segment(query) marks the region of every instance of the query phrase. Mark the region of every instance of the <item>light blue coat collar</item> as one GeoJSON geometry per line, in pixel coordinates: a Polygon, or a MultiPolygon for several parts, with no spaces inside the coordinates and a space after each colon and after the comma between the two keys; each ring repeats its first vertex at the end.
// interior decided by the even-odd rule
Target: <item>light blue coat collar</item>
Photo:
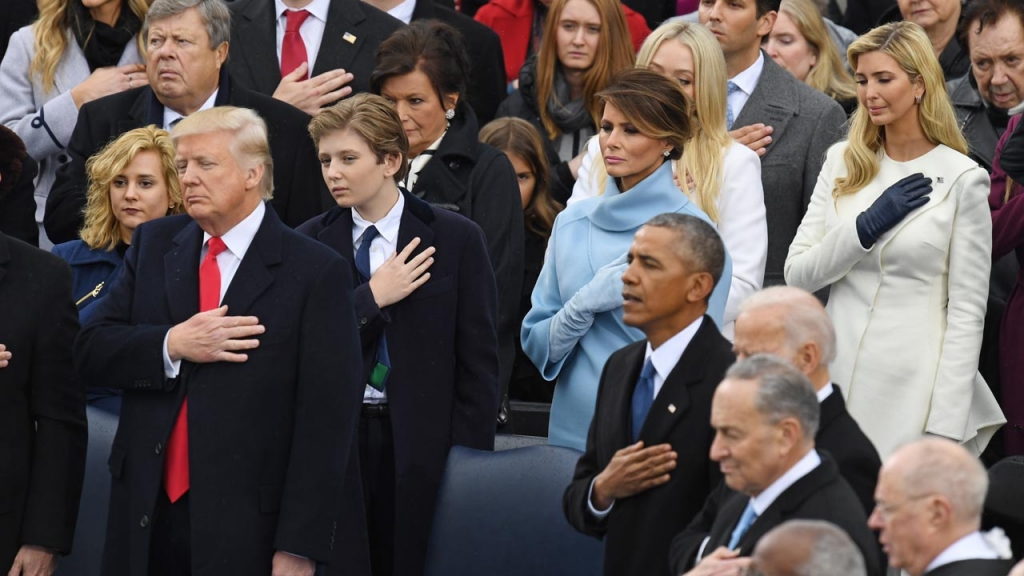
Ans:
{"type": "Polygon", "coordinates": [[[671,162],[667,160],[649,176],[640,182],[626,193],[620,192],[614,179],[609,177],[606,184],[606,188],[601,201],[595,203],[588,217],[595,226],[605,230],[619,232],[633,230],[641,226],[655,215],[670,212],[680,212],[684,206],[691,203],[687,196],[674,183],[671,162]]]}

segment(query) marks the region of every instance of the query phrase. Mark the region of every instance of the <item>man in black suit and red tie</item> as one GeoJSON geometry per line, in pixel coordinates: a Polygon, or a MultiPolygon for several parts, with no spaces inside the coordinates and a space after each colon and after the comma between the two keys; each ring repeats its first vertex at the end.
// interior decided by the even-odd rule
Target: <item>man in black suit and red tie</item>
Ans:
{"type": "Polygon", "coordinates": [[[172,132],[187,215],[165,218],[137,229],[125,260],[125,269],[76,343],[76,362],[83,377],[125,390],[120,422],[109,461],[113,479],[102,573],[106,576],[213,574],[309,576],[332,555],[337,528],[336,506],[357,421],[362,385],[348,264],[332,251],[288,229],[265,203],[272,196],[271,164],[266,125],[251,109],[219,107],[189,115],[172,132]]]}
{"type": "Polygon", "coordinates": [[[666,574],[669,543],[673,534],[683,529],[722,476],[707,456],[713,436],[709,420],[712,393],[735,358],[730,345],[706,315],[708,298],[723,272],[726,251],[718,234],[711,225],[691,215],[663,214],[651,219],[637,232],[627,257],[630,265],[622,277],[624,288],[623,320],[627,325],[639,327],[647,337],[614,353],[604,367],[586,447],[562,502],[566,517],[577,530],[605,540],[605,575],[666,574]]]}

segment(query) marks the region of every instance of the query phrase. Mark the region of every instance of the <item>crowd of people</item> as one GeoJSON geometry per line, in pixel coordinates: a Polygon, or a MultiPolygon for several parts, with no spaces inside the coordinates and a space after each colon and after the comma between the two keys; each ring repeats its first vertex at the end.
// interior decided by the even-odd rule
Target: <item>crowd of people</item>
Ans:
{"type": "Polygon", "coordinates": [[[491,0],[11,0],[0,55],[0,510],[0,568],[15,576],[50,576],[72,547],[89,445],[87,408],[119,420],[109,457],[110,492],[102,575],[224,574],[416,576],[423,573],[447,455],[453,445],[493,451],[497,433],[516,429],[511,401],[551,404],[546,442],[580,452],[562,503],[568,525],[604,541],[604,574],[881,576],[894,569],[916,576],[1024,575],[1020,543],[981,527],[992,464],[1024,455],[1024,296],[1018,294],[1024,213],[1024,0],[491,0]]]}

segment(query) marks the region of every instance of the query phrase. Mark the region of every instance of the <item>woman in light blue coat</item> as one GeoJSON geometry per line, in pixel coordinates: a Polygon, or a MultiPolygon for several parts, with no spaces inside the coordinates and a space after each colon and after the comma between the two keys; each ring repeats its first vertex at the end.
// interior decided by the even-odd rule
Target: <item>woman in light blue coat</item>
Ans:
{"type": "Polygon", "coordinates": [[[104,96],[148,84],[141,54],[142,45],[139,34],[150,0],[39,0],[40,15],[36,22],[17,31],[13,36],[0,64],[0,122],[15,132],[25,142],[28,152],[40,165],[35,187],[36,220],[40,225],[40,246],[47,249],[50,245],[41,226],[46,199],[59,165],[70,160],[64,150],[76,125],[79,108],[86,103],[104,96]]]}
{"type": "MultiPolygon", "coordinates": [[[[642,332],[622,322],[622,274],[626,268],[626,255],[636,231],[651,217],[668,212],[690,214],[711,221],[674,183],[670,160],[678,159],[693,129],[687,98],[678,83],[648,70],[633,69],[621,72],[599,96],[604,104],[599,139],[608,179],[604,194],[572,205],[557,217],[539,279],[532,296],[532,308],[525,318],[522,330],[523,349],[547,380],[557,379],[549,427],[549,443],[583,450],[596,401],[598,383],[606,360],[617,349],[643,338],[642,332]]],[[[732,261],[727,255],[725,271],[710,300],[708,314],[721,326],[732,273],[732,261]]]]}

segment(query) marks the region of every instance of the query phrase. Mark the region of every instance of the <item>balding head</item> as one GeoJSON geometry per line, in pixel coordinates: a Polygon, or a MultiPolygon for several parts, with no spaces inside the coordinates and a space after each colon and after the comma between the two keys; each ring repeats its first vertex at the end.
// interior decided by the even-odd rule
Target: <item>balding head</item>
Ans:
{"type": "Polygon", "coordinates": [[[866,576],[866,568],[862,554],[847,533],[830,523],[816,520],[791,520],[774,528],[759,540],[752,555],[752,573],[757,576],[819,576],[825,574],[836,576],[866,576]]]}

